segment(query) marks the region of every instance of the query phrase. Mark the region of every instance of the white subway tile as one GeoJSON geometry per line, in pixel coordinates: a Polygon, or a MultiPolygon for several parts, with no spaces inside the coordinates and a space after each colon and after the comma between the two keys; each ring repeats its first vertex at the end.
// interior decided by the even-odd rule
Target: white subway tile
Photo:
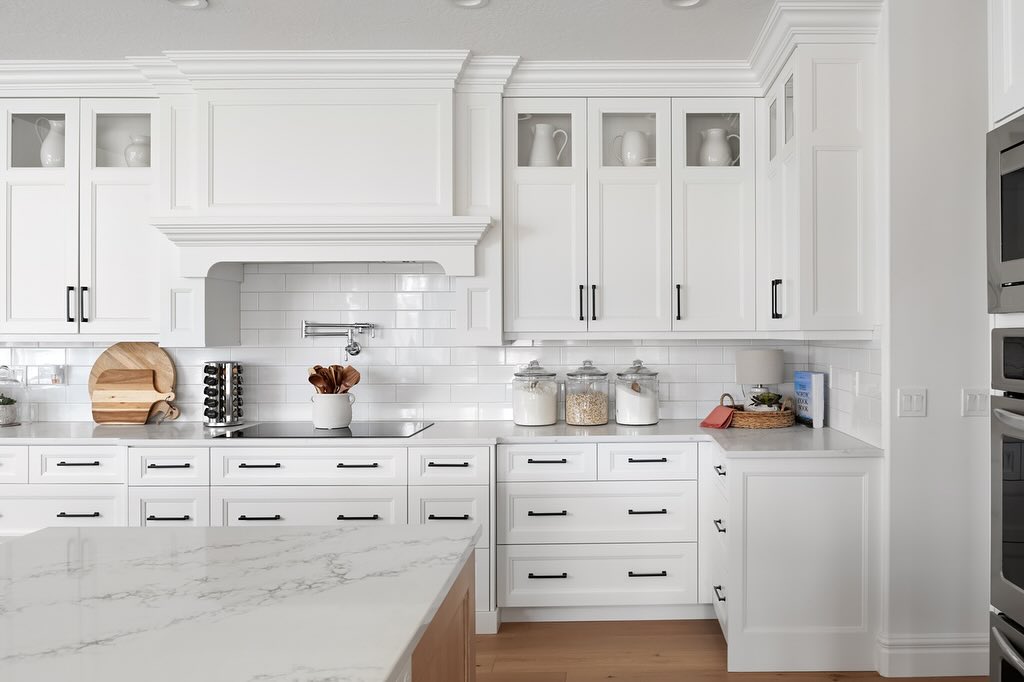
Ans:
{"type": "Polygon", "coordinates": [[[285,293],[273,293],[267,292],[259,294],[259,301],[258,305],[260,310],[302,310],[312,308],[314,299],[312,293],[289,292],[285,293]]]}
{"type": "Polygon", "coordinates": [[[286,314],[282,311],[241,311],[241,329],[246,330],[277,329],[282,329],[288,327],[286,323],[286,314]]]}
{"type": "Polygon", "coordinates": [[[351,275],[339,275],[340,291],[367,292],[380,292],[395,291],[396,287],[396,275],[386,274],[355,274],[351,275]]]}
{"type": "Polygon", "coordinates": [[[332,274],[290,274],[285,276],[285,288],[287,291],[310,292],[323,292],[338,291],[340,282],[340,275],[332,274]]]}
{"type": "Polygon", "coordinates": [[[491,404],[479,404],[478,418],[483,421],[510,421],[514,418],[511,404],[504,404],[495,403],[491,404]]]}
{"type": "Polygon", "coordinates": [[[458,347],[451,349],[451,364],[456,365],[497,365],[506,363],[506,349],[499,347],[458,347]]]}
{"type": "Polygon", "coordinates": [[[369,378],[372,383],[389,384],[422,383],[424,379],[425,368],[417,366],[393,366],[379,367],[373,366],[368,369],[369,378]]]}
{"type": "Polygon", "coordinates": [[[401,365],[446,365],[450,364],[451,358],[451,349],[447,348],[398,348],[396,358],[397,363],[401,365]]]}
{"type": "Polygon", "coordinates": [[[313,272],[313,266],[309,263],[260,263],[257,270],[261,273],[278,273],[282,274],[303,273],[309,273],[313,272]]]}
{"type": "Polygon", "coordinates": [[[457,304],[457,294],[454,292],[427,292],[422,294],[423,309],[434,310],[446,310],[455,311],[457,304]]]}
{"type": "Polygon", "coordinates": [[[423,272],[423,264],[415,262],[377,262],[369,264],[368,272],[373,273],[392,273],[397,274],[401,273],[418,274],[423,272]]]}
{"type": "Polygon", "coordinates": [[[394,317],[396,328],[421,328],[446,329],[451,327],[451,313],[447,311],[404,310],[391,313],[394,317]]]}
{"type": "Polygon", "coordinates": [[[243,292],[240,296],[240,310],[244,311],[249,310],[258,310],[258,294],[254,292],[243,292]]]}
{"type": "Polygon", "coordinates": [[[701,383],[708,382],[722,383],[735,381],[735,369],[734,365],[701,364],[697,366],[697,381],[701,383]]]}
{"type": "Polygon", "coordinates": [[[355,396],[357,402],[366,403],[393,403],[397,401],[396,385],[387,384],[372,384],[362,381],[350,391],[355,396]]]}
{"type": "Polygon", "coordinates": [[[478,383],[507,383],[512,381],[516,368],[512,366],[489,366],[483,365],[478,367],[478,383]]]}
{"type": "MultiPolygon", "coordinates": [[[[91,367],[104,351],[104,348],[68,348],[66,354],[66,363],[70,365],[87,366],[91,367]]],[[[11,364],[11,359],[12,353],[10,349],[2,349],[0,353],[4,354],[1,364],[11,364]]]]}
{"type": "Polygon", "coordinates": [[[15,348],[12,353],[12,364],[17,365],[51,365],[49,364],[61,365],[66,364],[67,353],[64,348],[15,348]]]}
{"type": "Polygon", "coordinates": [[[467,366],[451,365],[449,366],[432,366],[423,368],[423,383],[434,384],[463,384],[476,383],[478,379],[479,374],[477,366],[467,366]]]}
{"type": "Polygon", "coordinates": [[[242,292],[279,292],[285,289],[285,275],[281,274],[245,274],[241,283],[240,288],[242,292]]]}
{"type": "Polygon", "coordinates": [[[423,345],[423,330],[413,329],[405,329],[383,328],[374,330],[375,337],[367,339],[364,334],[360,342],[365,346],[377,346],[401,348],[415,347],[419,347],[423,345]]]}
{"type": "Polygon", "coordinates": [[[404,403],[370,403],[369,415],[371,419],[380,420],[413,419],[423,419],[423,406],[420,404],[404,403]]]}
{"type": "Polygon", "coordinates": [[[424,308],[424,294],[420,293],[406,293],[374,292],[369,294],[369,299],[368,308],[375,310],[419,310],[424,308]]]}
{"type": "Polygon", "coordinates": [[[313,273],[336,273],[341,274],[364,273],[368,273],[368,263],[363,263],[344,262],[346,263],[315,263],[313,266],[313,273]]]}
{"type": "Polygon", "coordinates": [[[479,408],[477,404],[463,403],[425,403],[423,406],[423,418],[431,420],[476,420],[479,416],[479,408]]]}
{"type": "Polygon", "coordinates": [[[397,275],[397,290],[402,291],[427,291],[444,292],[452,290],[451,278],[443,275],[397,275]]]}
{"type": "MultiPolygon", "coordinates": [[[[362,311],[369,309],[368,294],[364,293],[348,291],[344,292],[314,292],[312,308],[318,311],[337,313],[340,319],[340,312],[357,310],[362,311]]],[[[317,321],[326,321],[318,318],[317,321]]]]}
{"type": "Polygon", "coordinates": [[[512,365],[517,367],[526,365],[533,360],[537,360],[543,367],[550,368],[561,365],[561,349],[556,347],[510,347],[505,349],[505,364],[512,365]]]}
{"type": "Polygon", "coordinates": [[[439,402],[450,402],[452,398],[451,395],[451,387],[447,385],[411,384],[401,384],[396,387],[396,400],[399,402],[414,403],[439,402]]]}

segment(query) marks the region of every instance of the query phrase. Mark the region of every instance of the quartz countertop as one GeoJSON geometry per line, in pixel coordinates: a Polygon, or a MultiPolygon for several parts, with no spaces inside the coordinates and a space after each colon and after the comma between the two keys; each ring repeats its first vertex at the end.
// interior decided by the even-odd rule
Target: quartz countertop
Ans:
{"type": "Polygon", "coordinates": [[[471,554],[479,529],[442,531],[426,526],[394,526],[383,528],[133,528],[47,529],[0,545],[0,679],[9,682],[137,682],[216,682],[286,680],[331,680],[339,682],[388,682],[395,680],[471,554]]]}
{"type": "Polygon", "coordinates": [[[562,422],[548,427],[522,427],[507,421],[461,421],[435,422],[432,426],[410,438],[292,439],[214,438],[214,434],[225,431],[207,429],[197,422],[166,422],[162,424],[133,426],[97,425],[86,422],[39,422],[0,430],[0,443],[7,445],[54,443],[150,445],[160,444],[218,446],[286,444],[298,446],[335,446],[342,447],[380,445],[392,446],[525,444],[532,442],[684,442],[715,441],[729,457],[802,456],[882,456],[882,450],[831,428],[811,429],[800,425],[781,429],[707,429],[700,427],[698,420],[664,420],[650,426],[624,426],[613,423],[594,427],[575,427],[562,422]]]}

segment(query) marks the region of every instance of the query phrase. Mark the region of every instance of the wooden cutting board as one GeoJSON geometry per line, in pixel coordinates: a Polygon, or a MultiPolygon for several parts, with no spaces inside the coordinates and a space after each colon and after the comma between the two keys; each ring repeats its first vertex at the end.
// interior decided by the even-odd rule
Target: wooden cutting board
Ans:
{"type": "MultiPolygon", "coordinates": [[[[113,345],[101,354],[92,367],[89,378],[89,391],[91,396],[101,373],[111,369],[152,369],[154,373],[154,386],[158,391],[169,392],[175,391],[176,373],[174,364],[169,355],[154,342],[122,342],[113,345]]],[[[178,410],[164,402],[158,402],[153,405],[150,417],[162,412],[168,420],[178,417],[178,410]]]]}
{"type": "Polygon", "coordinates": [[[156,373],[151,369],[108,369],[100,374],[91,392],[93,420],[102,424],[145,424],[153,404],[174,399],[173,392],[157,391],[154,385],[156,373]]]}

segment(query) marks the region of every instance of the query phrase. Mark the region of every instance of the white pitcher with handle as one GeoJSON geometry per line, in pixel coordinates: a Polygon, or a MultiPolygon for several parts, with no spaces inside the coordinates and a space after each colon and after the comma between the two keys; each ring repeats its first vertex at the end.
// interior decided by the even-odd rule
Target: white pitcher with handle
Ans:
{"type": "Polygon", "coordinates": [[[631,167],[647,165],[654,163],[655,159],[649,156],[649,134],[639,130],[628,130],[613,139],[613,145],[621,140],[620,151],[618,160],[622,165],[631,167]]]}
{"type": "Polygon", "coordinates": [[[43,167],[63,167],[65,160],[65,121],[40,117],[35,122],[36,133],[40,143],[40,162],[43,167]],[[41,134],[40,122],[44,122],[48,125],[45,137],[41,134]]]}
{"type": "Polygon", "coordinates": [[[703,142],[699,150],[698,161],[700,166],[728,166],[735,165],[739,160],[739,156],[733,157],[729,141],[735,138],[739,144],[740,137],[736,134],[727,134],[724,128],[711,128],[701,131],[703,142]]]}
{"type": "Polygon", "coordinates": [[[564,130],[555,128],[553,124],[537,123],[533,129],[534,137],[529,157],[529,166],[556,166],[568,142],[568,133],[564,130]],[[563,137],[562,144],[556,149],[556,139],[560,133],[563,137]]]}

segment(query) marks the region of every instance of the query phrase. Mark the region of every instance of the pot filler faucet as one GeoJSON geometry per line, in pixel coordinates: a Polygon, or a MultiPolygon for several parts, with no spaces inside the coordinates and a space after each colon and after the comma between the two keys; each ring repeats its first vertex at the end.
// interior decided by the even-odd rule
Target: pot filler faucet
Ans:
{"type": "Polygon", "coordinates": [[[362,348],[361,344],[356,340],[355,335],[369,331],[370,338],[375,338],[375,325],[371,323],[320,323],[302,320],[302,338],[319,337],[336,337],[347,336],[348,342],[344,349],[349,356],[358,356],[362,348]]]}

